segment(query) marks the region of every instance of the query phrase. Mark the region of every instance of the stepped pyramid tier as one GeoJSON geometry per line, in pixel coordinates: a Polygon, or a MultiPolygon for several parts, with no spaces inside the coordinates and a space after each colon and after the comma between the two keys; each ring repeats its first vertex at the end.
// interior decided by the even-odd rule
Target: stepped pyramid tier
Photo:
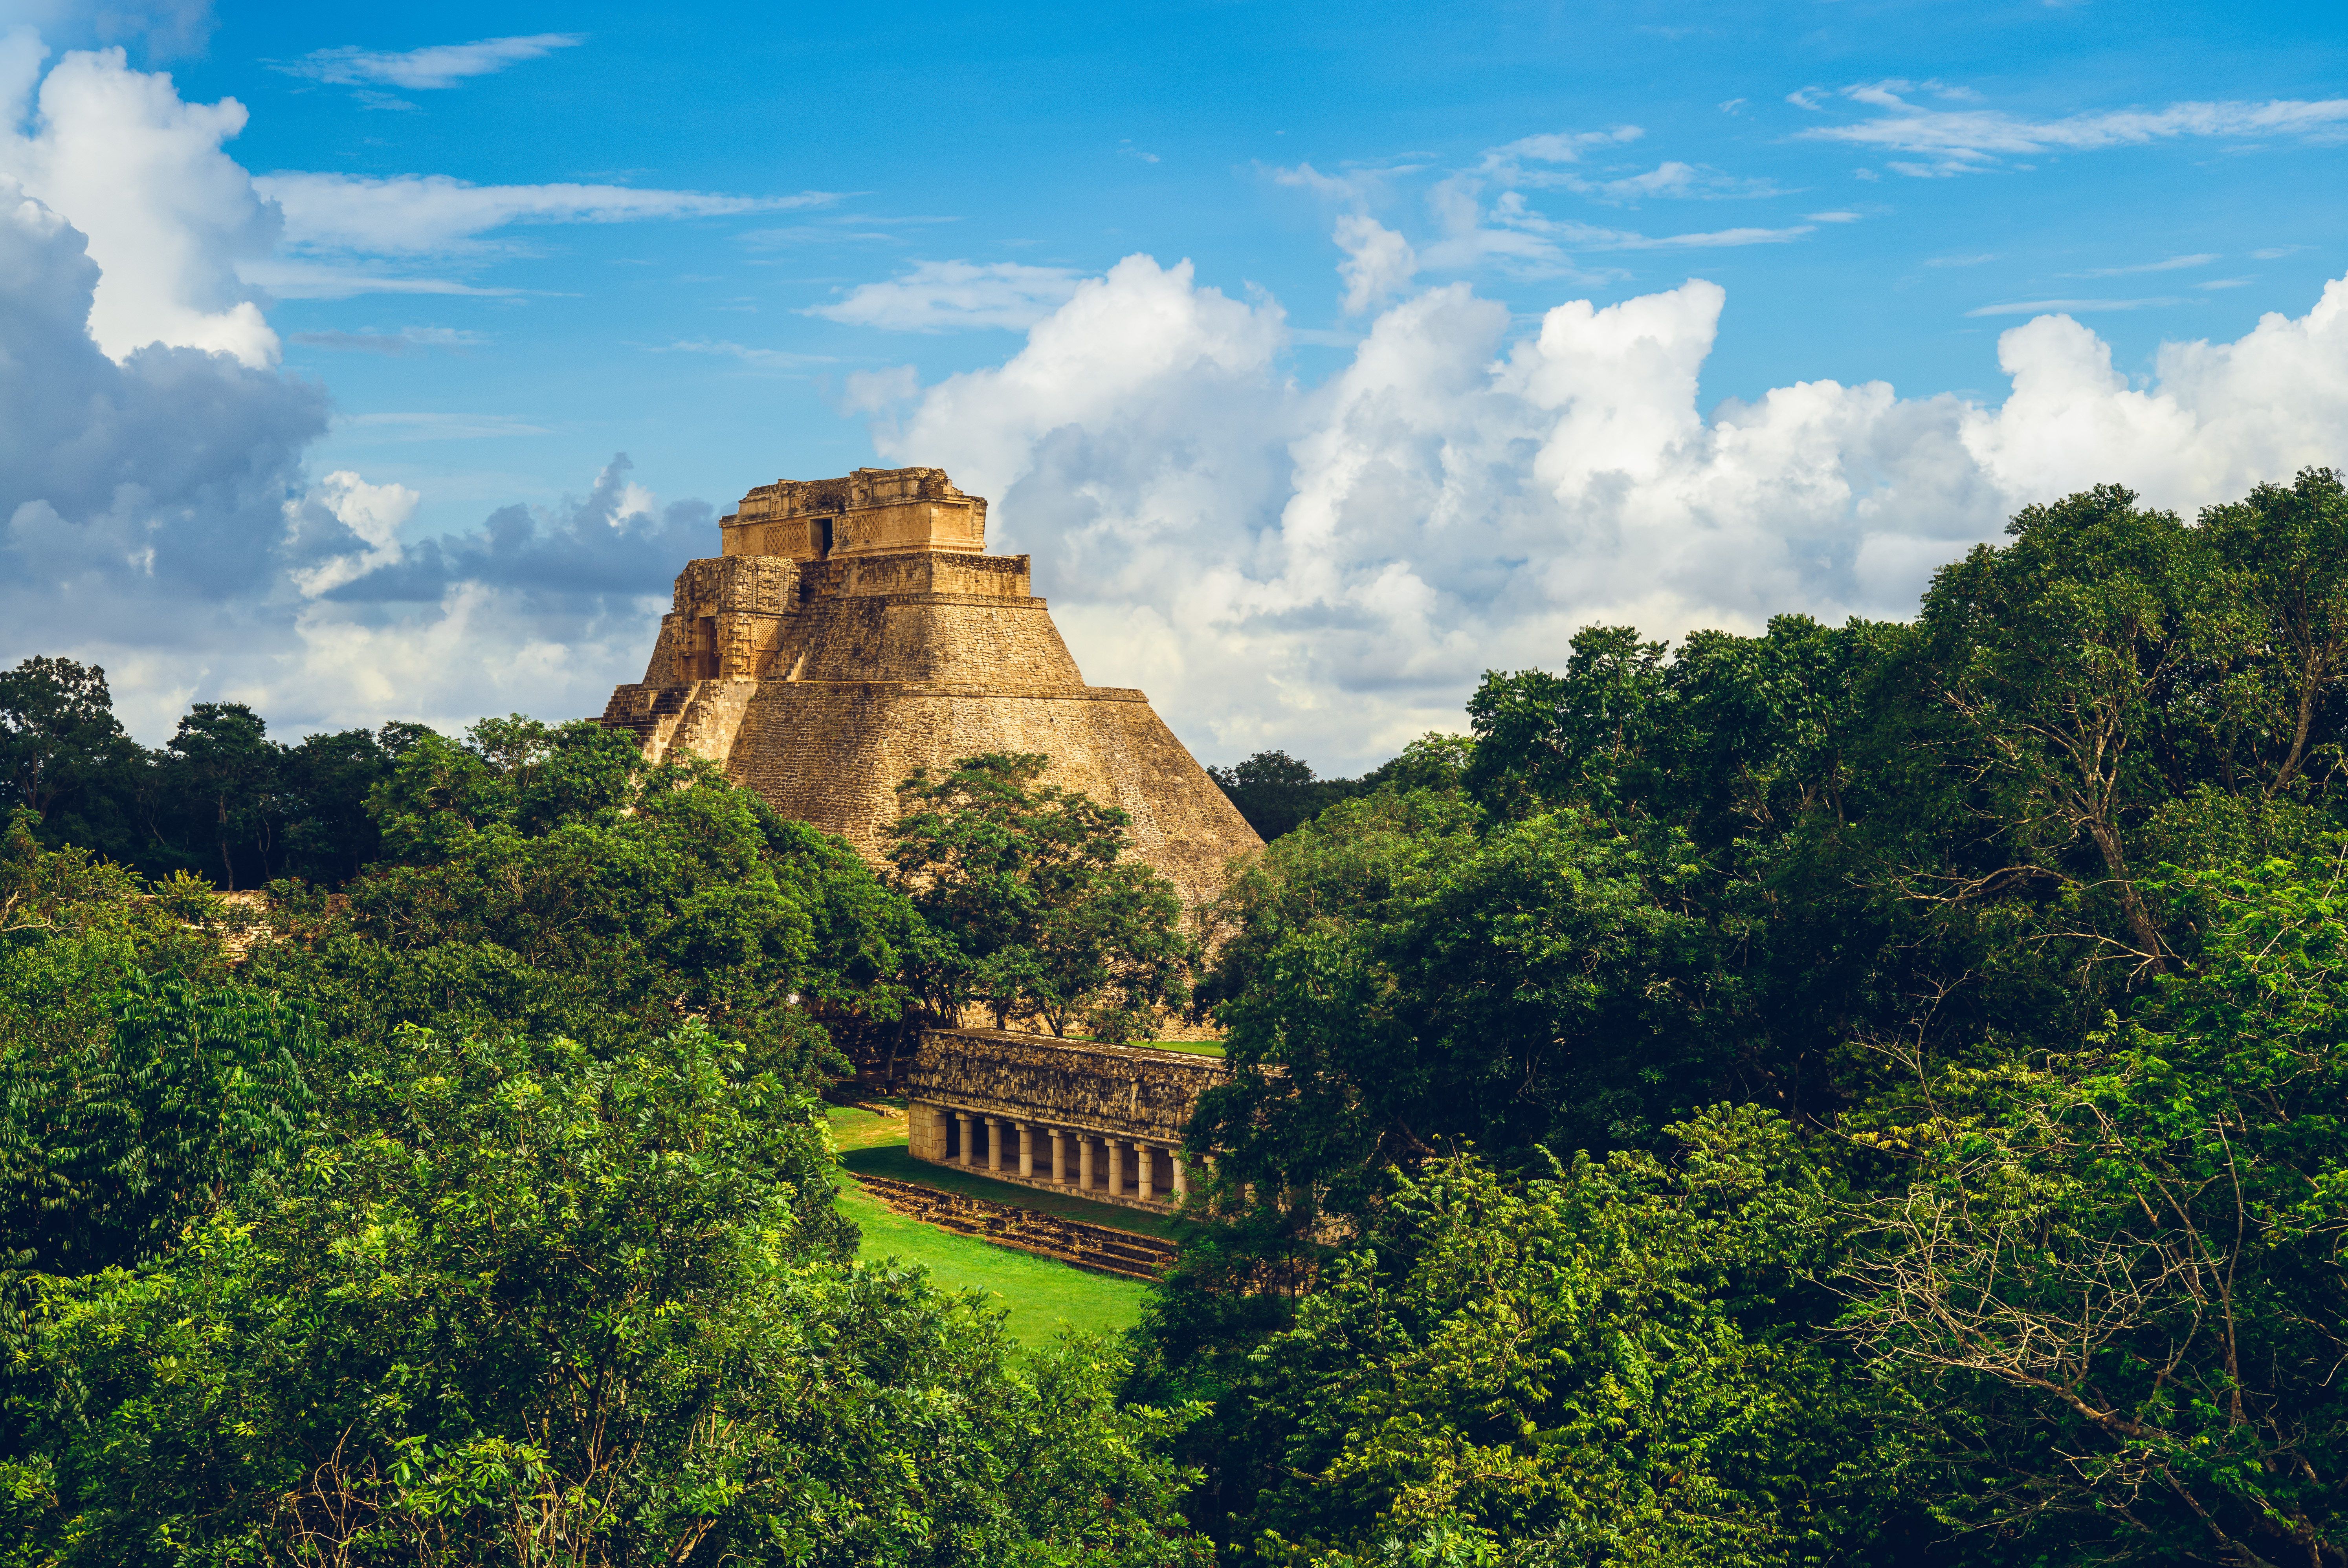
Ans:
{"type": "Polygon", "coordinates": [[[758,487],[721,523],[722,554],[685,567],[643,682],[615,690],[602,722],[635,731],[654,762],[679,749],[707,757],[783,814],[840,835],[878,865],[900,808],[894,791],[916,767],[950,768],[956,758],[989,752],[1043,753],[1052,759],[1045,779],[1128,812],[1138,851],[1195,903],[1218,892],[1228,858],[1262,844],[1137,690],[1086,686],[1042,599],[1030,594],[1029,558],[984,554],[986,500],[959,491],[941,469],[913,467],[758,487]]]}

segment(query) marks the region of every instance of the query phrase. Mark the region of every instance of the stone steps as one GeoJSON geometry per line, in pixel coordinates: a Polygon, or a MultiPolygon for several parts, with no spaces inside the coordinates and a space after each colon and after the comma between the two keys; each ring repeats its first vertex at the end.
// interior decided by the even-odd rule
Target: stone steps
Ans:
{"type": "Polygon", "coordinates": [[[1148,1283],[1161,1281],[1177,1258],[1177,1247],[1161,1239],[884,1177],[850,1172],[850,1177],[894,1212],[960,1234],[973,1235],[1007,1247],[1062,1261],[1091,1271],[1148,1283]]]}

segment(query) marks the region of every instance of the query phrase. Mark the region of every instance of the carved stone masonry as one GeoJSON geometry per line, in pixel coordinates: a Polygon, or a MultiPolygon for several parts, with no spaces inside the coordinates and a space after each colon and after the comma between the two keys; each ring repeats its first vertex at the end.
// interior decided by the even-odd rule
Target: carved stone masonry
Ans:
{"type": "Polygon", "coordinates": [[[915,766],[946,769],[959,757],[988,752],[1043,753],[1053,760],[1045,779],[1128,811],[1138,853],[1196,903],[1218,892],[1228,858],[1262,842],[1136,690],[1087,686],[1030,581],[1029,558],[985,555],[986,500],[960,492],[941,469],[915,467],[757,487],[721,523],[721,555],[686,565],[642,682],[615,690],[602,722],[635,731],[653,761],[681,749],[716,762],[732,779],[759,791],[780,814],[836,832],[880,865],[889,826],[901,815],[894,791],[915,766]]]}

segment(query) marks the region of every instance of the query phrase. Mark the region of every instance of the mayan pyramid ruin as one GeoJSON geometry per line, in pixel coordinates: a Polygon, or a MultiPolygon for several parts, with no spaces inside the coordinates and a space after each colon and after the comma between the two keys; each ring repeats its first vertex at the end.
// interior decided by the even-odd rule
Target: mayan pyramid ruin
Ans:
{"type": "Polygon", "coordinates": [[[959,491],[941,469],[912,467],[757,487],[721,523],[722,554],[685,567],[642,683],[616,688],[602,722],[635,731],[654,762],[680,748],[711,760],[786,815],[839,834],[880,865],[889,825],[901,815],[894,791],[913,769],[986,752],[1043,753],[1052,759],[1045,782],[1084,792],[1130,814],[1138,851],[1194,902],[1214,896],[1229,856],[1261,847],[1261,841],[1137,690],[1086,686],[1042,599],[1030,594],[1029,557],[984,554],[986,499],[959,491]]]}

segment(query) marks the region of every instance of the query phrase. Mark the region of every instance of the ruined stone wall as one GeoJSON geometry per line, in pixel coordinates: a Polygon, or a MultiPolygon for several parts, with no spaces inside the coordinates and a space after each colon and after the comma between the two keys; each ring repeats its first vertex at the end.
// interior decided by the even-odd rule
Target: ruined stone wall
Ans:
{"type": "MultiPolygon", "coordinates": [[[[1225,1081],[1225,1069],[1218,1059],[1191,1054],[1056,1040],[993,1030],[926,1030],[906,1080],[908,1099],[979,1113],[1178,1147],[1200,1094],[1225,1081]]],[[[922,1158],[942,1158],[944,1151],[911,1150],[922,1158]]]]}
{"type": "Polygon", "coordinates": [[[1226,860],[1261,842],[1137,691],[1077,687],[1046,694],[1008,694],[997,683],[762,682],[743,717],[728,772],[766,796],[778,812],[844,836],[877,865],[884,863],[887,828],[902,815],[895,789],[918,766],[944,770],[960,757],[991,752],[1041,753],[1053,759],[1044,780],[1128,811],[1137,854],[1172,880],[1187,902],[1204,902],[1220,893],[1226,860]]]}
{"type": "Polygon", "coordinates": [[[798,566],[803,597],[937,592],[1025,598],[1030,594],[1029,556],[1000,557],[923,550],[886,555],[810,561],[798,566]]]}

